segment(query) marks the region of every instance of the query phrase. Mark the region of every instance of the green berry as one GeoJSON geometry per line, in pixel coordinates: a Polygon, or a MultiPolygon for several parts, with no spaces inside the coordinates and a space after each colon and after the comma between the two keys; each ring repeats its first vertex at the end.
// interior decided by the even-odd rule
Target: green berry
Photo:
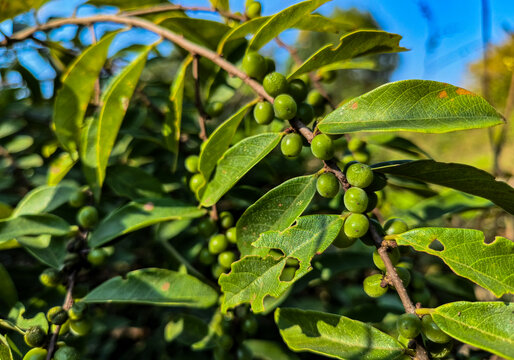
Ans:
{"type": "Polygon", "coordinates": [[[204,248],[200,251],[200,252],[198,256],[198,260],[201,264],[206,265],[210,265],[214,263],[215,258],[208,249],[204,248]]]}
{"type": "Polygon", "coordinates": [[[260,102],[255,105],[255,106],[253,110],[253,115],[256,122],[261,125],[266,125],[272,122],[274,118],[274,109],[272,104],[268,102],[260,102]]]}
{"type": "Polygon", "coordinates": [[[48,352],[46,349],[40,348],[34,348],[30,350],[24,355],[23,360],[46,360],[46,359],[48,352]]]}
{"type": "Polygon", "coordinates": [[[337,75],[335,71],[321,71],[319,75],[320,76],[320,80],[325,83],[331,83],[335,81],[337,75]]]}
{"type": "Polygon", "coordinates": [[[338,193],[340,189],[339,181],[337,179],[335,175],[329,172],[325,172],[319,176],[317,180],[316,187],[318,192],[322,197],[329,198],[334,198],[338,193]]]}
{"type": "Polygon", "coordinates": [[[285,120],[289,120],[295,117],[297,110],[297,105],[294,99],[290,95],[286,94],[280,94],[275,98],[273,107],[274,107],[275,116],[280,119],[285,120]]]}
{"type": "Polygon", "coordinates": [[[195,173],[198,172],[199,158],[197,155],[190,155],[185,159],[185,163],[184,164],[187,171],[191,173],[195,173]]]}
{"type": "Polygon", "coordinates": [[[433,320],[430,315],[424,315],[421,321],[421,328],[423,333],[429,340],[440,344],[449,342],[451,339],[447,334],[443,332],[433,320]]]}
{"type": "Polygon", "coordinates": [[[289,87],[288,92],[294,99],[295,101],[300,102],[304,101],[307,95],[308,89],[305,83],[300,79],[294,79],[289,83],[289,87]]]}
{"type": "Polygon", "coordinates": [[[385,175],[380,173],[374,173],[373,180],[371,184],[367,187],[366,188],[367,191],[379,191],[383,189],[387,184],[387,179],[385,175]]]}
{"type": "Polygon", "coordinates": [[[253,2],[249,3],[246,9],[246,14],[249,19],[253,19],[261,16],[262,7],[261,3],[256,1],[251,1],[253,2]]]}
{"type": "Polygon", "coordinates": [[[190,190],[194,193],[196,193],[201,186],[202,186],[204,182],[203,177],[204,176],[199,173],[196,173],[190,178],[189,185],[190,190]]]}
{"type": "Polygon", "coordinates": [[[253,355],[251,350],[246,346],[242,345],[244,346],[240,346],[237,350],[237,360],[251,360],[253,359],[253,355]]]}
{"type": "Polygon", "coordinates": [[[368,219],[365,215],[352,213],[345,221],[344,226],[344,231],[347,236],[353,238],[358,238],[365,235],[369,228],[369,223],[368,219]]]}
{"type": "Polygon", "coordinates": [[[87,199],[87,194],[84,190],[79,190],[70,196],[69,202],[70,206],[78,208],[83,206],[86,203],[87,199]]]}
{"type": "Polygon", "coordinates": [[[215,102],[209,103],[206,108],[206,112],[211,118],[219,116],[223,112],[224,108],[224,104],[222,102],[216,101],[215,102]]]}
{"type": "MultiPolygon", "coordinates": [[[[387,252],[388,255],[393,265],[397,264],[400,258],[400,253],[398,249],[399,248],[389,248],[387,252]]],[[[382,271],[386,271],[386,268],[384,263],[377,250],[376,249],[373,253],[373,261],[376,267],[382,271]]]]}
{"type": "Polygon", "coordinates": [[[71,320],[78,320],[82,319],[85,312],[87,308],[86,304],[82,302],[78,302],[74,304],[73,305],[68,312],[68,315],[71,320]]]}
{"type": "Polygon", "coordinates": [[[60,306],[57,306],[53,307],[48,311],[46,316],[48,321],[53,324],[57,325],[61,325],[65,323],[68,319],[68,315],[66,311],[61,307],[60,306]]]}
{"type": "Polygon", "coordinates": [[[378,202],[378,197],[375,192],[369,192],[367,193],[368,199],[368,205],[365,211],[367,213],[373,211],[373,209],[377,206],[378,202]]]}
{"type": "Polygon", "coordinates": [[[353,186],[361,188],[365,188],[371,184],[373,180],[373,172],[369,166],[365,164],[358,163],[354,163],[347,168],[346,173],[346,177],[349,183],[353,186]]]}
{"type": "Polygon", "coordinates": [[[46,337],[46,332],[39,326],[32,326],[25,332],[24,339],[26,344],[31,347],[40,347],[45,343],[46,337]]]}
{"type": "Polygon", "coordinates": [[[279,95],[287,92],[288,88],[288,83],[286,78],[283,74],[276,72],[271,72],[264,77],[263,84],[264,89],[270,96],[275,97],[279,95]]]}
{"type": "Polygon", "coordinates": [[[355,160],[361,163],[367,163],[369,160],[370,156],[369,152],[365,151],[355,151],[354,153],[353,151],[353,155],[355,159],[355,160]]]}
{"type": "Polygon", "coordinates": [[[275,61],[271,58],[267,58],[269,57],[265,58],[267,67],[267,73],[275,72],[276,66],[275,61]]]}
{"type": "Polygon", "coordinates": [[[319,91],[315,90],[311,90],[308,94],[307,97],[306,102],[312,106],[315,107],[319,107],[325,104],[325,100],[324,98],[319,91]]]}
{"type": "Polygon", "coordinates": [[[313,107],[309,104],[303,102],[298,106],[297,117],[305,124],[309,124],[314,118],[314,111],[313,107]]]}
{"type": "Polygon", "coordinates": [[[217,226],[215,222],[211,219],[209,218],[205,218],[200,221],[198,225],[198,230],[202,236],[207,237],[211,235],[215,232],[217,231],[217,226]]]}
{"type": "Polygon", "coordinates": [[[403,267],[395,267],[396,271],[403,284],[404,287],[408,287],[410,283],[411,279],[411,275],[409,270],[403,267]]]}
{"type": "Polygon", "coordinates": [[[232,227],[226,230],[225,235],[228,241],[235,244],[237,241],[237,231],[236,227],[232,227]]]}
{"type": "Polygon", "coordinates": [[[328,135],[324,134],[318,134],[312,139],[311,144],[311,150],[313,155],[317,158],[323,160],[328,160],[332,158],[334,154],[334,147],[332,139],[328,135]]]}
{"type": "Polygon", "coordinates": [[[224,335],[220,336],[219,340],[218,340],[220,345],[223,349],[228,351],[229,350],[231,349],[233,345],[233,341],[232,337],[226,334],[222,334],[224,335]]]}
{"type": "Polygon", "coordinates": [[[289,133],[282,138],[281,145],[281,151],[284,156],[289,157],[294,157],[298,156],[301,152],[303,146],[303,142],[302,138],[299,134],[295,133],[289,133]]]}
{"type": "MultiPolygon", "coordinates": [[[[60,326],[58,335],[64,335],[69,332],[70,326],[70,322],[69,320],[60,326]]],[[[51,332],[53,333],[57,331],[57,325],[53,324],[51,326],[51,332]]]]}
{"type": "Polygon", "coordinates": [[[99,218],[98,217],[98,211],[92,206],[85,206],[80,209],[77,215],[77,221],[80,226],[87,229],[90,228],[94,227],[98,222],[99,218]]]}
{"type": "Polygon", "coordinates": [[[418,336],[421,330],[421,320],[415,314],[408,313],[400,315],[397,321],[397,330],[400,335],[408,339],[412,339],[418,336]]]}
{"type": "Polygon", "coordinates": [[[376,274],[367,277],[364,279],[363,286],[365,293],[369,296],[375,298],[377,298],[383,295],[387,292],[387,287],[383,287],[381,286],[381,282],[383,277],[384,276],[380,274],[376,274]]]}
{"type": "Polygon", "coordinates": [[[404,232],[408,231],[408,226],[406,222],[398,218],[394,218],[387,220],[384,226],[387,235],[393,235],[400,234],[404,232]]]}
{"type": "Polygon", "coordinates": [[[73,334],[79,336],[83,336],[87,335],[91,331],[92,325],[91,321],[88,319],[82,319],[78,320],[74,320],[70,321],[70,329],[73,334]]]}
{"type": "Polygon", "coordinates": [[[217,263],[215,263],[212,267],[211,269],[213,278],[218,279],[224,272],[225,274],[226,269],[217,263]]]}
{"type": "Polygon", "coordinates": [[[87,258],[88,262],[94,266],[99,266],[103,264],[108,256],[105,250],[101,248],[95,248],[97,249],[93,249],[88,253],[87,258]]]}
{"type": "Polygon", "coordinates": [[[250,52],[245,55],[243,59],[242,66],[243,71],[245,71],[248,76],[258,79],[262,79],[267,71],[267,64],[265,58],[261,55],[256,52],[250,52]]]}
{"type": "MultiPolygon", "coordinates": [[[[427,341],[427,349],[429,352],[432,359],[440,359],[447,358],[451,353],[453,349],[454,344],[453,340],[443,344],[427,341]]],[[[468,360],[472,360],[472,358],[468,358],[468,360]]],[[[478,359],[482,359],[481,357],[478,359]]]]}
{"type": "Polygon", "coordinates": [[[356,137],[352,137],[348,143],[348,149],[352,152],[358,151],[361,150],[365,147],[366,143],[362,140],[356,137]]]}
{"type": "Polygon", "coordinates": [[[249,335],[253,335],[257,332],[258,328],[258,323],[255,317],[253,316],[249,316],[245,318],[243,322],[242,327],[243,332],[244,332],[249,335]]]}
{"type": "Polygon", "coordinates": [[[280,281],[288,282],[293,280],[297,269],[295,268],[297,267],[290,267],[286,266],[282,271],[282,272],[279,278],[280,281]]]}
{"type": "Polygon", "coordinates": [[[226,236],[222,234],[219,234],[212,236],[209,241],[208,248],[212,255],[213,254],[218,254],[224,251],[228,245],[228,242],[226,236]]]}
{"type": "Polygon", "coordinates": [[[343,228],[342,228],[337,236],[333,242],[332,245],[339,248],[345,248],[349,247],[354,244],[357,239],[358,238],[351,238],[346,235],[343,228]]]}
{"type": "Polygon", "coordinates": [[[363,213],[367,209],[368,203],[368,196],[365,191],[358,187],[352,187],[345,192],[344,197],[344,204],[347,210],[354,213],[363,213]]]}
{"type": "Polygon", "coordinates": [[[218,256],[218,263],[223,267],[227,269],[228,269],[232,266],[231,265],[235,260],[235,256],[234,252],[230,251],[223,251],[225,252],[221,252],[218,256]]]}
{"type": "Polygon", "coordinates": [[[80,356],[76,349],[72,347],[68,346],[62,346],[55,352],[53,360],[79,360],[80,356]]]}
{"type": "Polygon", "coordinates": [[[219,217],[222,228],[227,229],[231,227],[234,223],[234,219],[233,215],[229,212],[227,211],[223,211],[225,212],[221,212],[219,217]]]}
{"type": "Polygon", "coordinates": [[[49,269],[46,269],[40,274],[39,279],[42,284],[47,287],[55,287],[59,285],[61,283],[62,279],[61,273],[57,270],[52,268],[47,268],[49,269]]]}

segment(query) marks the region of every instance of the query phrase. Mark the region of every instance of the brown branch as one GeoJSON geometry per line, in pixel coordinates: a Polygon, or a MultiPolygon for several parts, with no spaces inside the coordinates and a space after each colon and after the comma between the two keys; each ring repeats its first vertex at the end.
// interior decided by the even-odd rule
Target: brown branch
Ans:
{"type": "Polygon", "coordinates": [[[199,74],[199,59],[198,55],[194,54],[193,53],[192,71],[195,87],[195,101],[196,107],[199,113],[199,117],[198,119],[200,130],[199,137],[202,141],[206,141],[207,139],[206,125],[206,121],[209,117],[204,108],[201,98],[201,94],[199,74]]]}
{"type": "Polygon", "coordinates": [[[123,12],[119,15],[126,16],[138,16],[170,11],[191,11],[206,12],[217,13],[223,17],[235,20],[242,21],[246,20],[245,16],[236,14],[218,9],[209,7],[195,6],[187,6],[168,4],[170,5],[163,5],[150,8],[123,12]]]}
{"type": "MultiPolygon", "coordinates": [[[[101,91],[100,86],[100,81],[98,77],[95,81],[94,86],[94,93],[93,104],[96,106],[100,106],[101,99],[100,96],[101,91]]],[[[92,40],[92,44],[95,44],[97,41],[96,33],[95,32],[94,26],[93,24],[88,27],[91,34],[92,40]]]]}

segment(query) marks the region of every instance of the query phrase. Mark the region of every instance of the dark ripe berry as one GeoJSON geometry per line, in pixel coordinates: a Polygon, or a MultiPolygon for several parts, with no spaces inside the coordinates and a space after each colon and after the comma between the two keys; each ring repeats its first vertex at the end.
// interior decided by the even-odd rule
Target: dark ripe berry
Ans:
{"type": "Polygon", "coordinates": [[[315,107],[319,107],[325,104],[325,100],[324,98],[319,91],[315,90],[311,90],[308,94],[307,97],[306,102],[312,106],[315,107]]]}
{"type": "Polygon", "coordinates": [[[451,339],[447,334],[443,332],[433,320],[430,315],[424,315],[421,321],[421,329],[423,333],[430,341],[441,344],[449,342],[451,339]]]}
{"type": "Polygon", "coordinates": [[[297,269],[295,268],[297,267],[290,267],[286,266],[282,271],[282,272],[279,278],[280,281],[288,282],[293,280],[297,269]]]}
{"type": "Polygon", "coordinates": [[[271,72],[264,77],[263,84],[264,89],[270,96],[275,97],[279,95],[287,92],[288,88],[288,83],[286,78],[283,74],[276,72],[271,72]]]}
{"type": "Polygon", "coordinates": [[[345,221],[344,225],[344,229],[345,233],[348,237],[357,238],[361,237],[361,236],[365,235],[369,228],[369,223],[368,219],[365,215],[352,213],[345,221]]]}
{"type": "Polygon", "coordinates": [[[229,269],[236,258],[236,255],[231,251],[223,251],[225,252],[221,252],[218,256],[218,264],[227,269],[229,269]]]}
{"type": "Polygon", "coordinates": [[[224,105],[222,102],[216,101],[215,102],[209,103],[206,108],[206,113],[211,117],[215,117],[220,116],[224,109],[224,105]]]}
{"type": "Polygon", "coordinates": [[[214,256],[208,249],[204,248],[203,248],[198,255],[198,260],[201,264],[206,265],[211,265],[215,261],[215,257],[214,256]]]}
{"type": "Polygon", "coordinates": [[[382,190],[387,184],[387,179],[385,175],[380,173],[374,173],[373,180],[371,184],[367,187],[366,186],[366,190],[370,192],[373,191],[373,192],[382,190]]]}
{"type": "Polygon", "coordinates": [[[40,347],[45,343],[46,337],[46,332],[39,326],[32,326],[26,331],[24,336],[24,340],[27,345],[31,347],[40,347]]]}
{"type": "Polygon", "coordinates": [[[237,231],[236,227],[232,227],[228,229],[227,229],[225,233],[225,235],[228,241],[235,244],[237,241],[237,231]]]}
{"type": "Polygon", "coordinates": [[[281,141],[281,151],[284,156],[289,157],[296,157],[301,153],[303,145],[303,141],[302,136],[296,133],[292,133],[285,135],[281,141]]]}
{"type": "Polygon", "coordinates": [[[295,101],[300,102],[304,101],[306,98],[308,91],[306,84],[300,79],[294,79],[289,83],[289,87],[288,92],[294,99],[295,101]]]}
{"type": "Polygon", "coordinates": [[[61,273],[57,270],[52,268],[47,268],[49,269],[46,269],[40,274],[39,279],[41,283],[42,284],[47,287],[55,287],[59,285],[61,283],[62,279],[61,273]]]}
{"type": "Polygon", "coordinates": [[[352,152],[358,151],[361,150],[365,147],[366,143],[362,140],[356,137],[352,137],[348,143],[348,149],[352,152]]]}
{"type": "Polygon", "coordinates": [[[253,316],[249,316],[243,320],[242,328],[243,332],[244,332],[249,335],[253,335],[257,332],[258,328],[258,323],[255,317],[253,316]]]}
{"type": "Polygon", "coordinates": [[[275,72],[276,68],[276,66],[275,61],[271,58],[267,57],[265,58],[267,67],[267,73],[275,72]]]}
{"type": "Polygon", "coordinates": [[[246,8],[246,14],[249,19],[253,19],[261,16],[262,7],[261,3],[256,1],[251,1],[246,8]]]}
{"type": "Polygon", "coordinates": [[[382,288],[381,283],[383,276],[384,275],[378,274],[374,274],[376,275],[372,275],[365,278],[363,284],[363,288],[366,294],[371,297],[376,298],[377,298],[383,295],[387,292],[387,287],[383,287],[382,288]]]}
{"type": "Polygon", "coordinates": [[[272,104],[268,102],[263,101],[256,104],[253,110],[253,115],[256,122],[261,125],[266,125],[272,122],[274,118],[274,109],[272,104]]]}
{"type": "Polygon", "coordinates": [[[204,182],[203,175],[199,174],[201,173],[196,173],[190,178],[189,185],[190,190],[194,193],[196,193],[201,186],[202,186],[204,182]]]}
{"type": "Polygon", "coordinates": [[[322,197],[329,198],[334,198],[338,193],[340,189],[339,181],[337,179],[335,175],[329,172],[325,172],[319,176],[317,180],[316,187],[318,192],[322,197]]]}
{"type": "Polygon", "coordinates": [[[87,193],[83,190],[79,190],[70,196],[69,202],[70,206],[78,208],[79,207],[81,207],[86,203],[87,199],[87,193]]]}
{"type": "Polygon", "coordinates": [[[82,319],[87,308],[86,304],[82,302],[78,302],[74,304],[73,305],[68,312],[68,315],[71,320],[78,320],[82,319]]]}
{"type": "Polygon", "coordinates": [[[40,348],[34,348],[30,350],[24,355],[23,360],[46,360],[46,359],[48,352],[46,349],[40,348]]]}
{"type": "Polygon", "coordinates": [[[46,316],[48,321],[53,324],[57,325],[61,325],[65,323],[68,319],[68,315],[66,311],[61,307],[60,306],[57,306],[53,307],[48,311],[46,316]]]}
{"type": "Polygon", "coordinates": [[[98,211],[92,206],[83,206],[79,211],[77,215],[77,221],[80,226],[87,229],[90,228],[94,227],[98,222],[99,218],[98,217],[98,211]]]}
{"type": "Polygon", "coordinates": [[[211,237],[208,244],[208,248],[212,255],[213,254],[218,254],[224,251],[228,245],[228,242],[225,235],[221,234],[218,234],[211,237]]]}
{"type": "Polygon", "coordinates": [[[414,314],[407,313],[401,315],[397,320],[397,330],[400,335],[408,339],[412,339],[418,336],[421,330],[421,321],[418,316],[414,314]]]}
{"type": "Polygon", "coordinates": [[[79,360],[80,356],[76,349],[72,347],[68,346],[63,346],[58,349],[57,350],[54,355],[54,360],[79,360]]]}
{"type": "Polygon", "coordinates": [[[213,220],[209,218],[205,218],[200,221],[197,227],[199,232],[202,236],[207,237],[213,234],[217,230],[217,226],[215,222],[213,220]]]}
{"type": "Polygon", "coordinates": [[[70,321],[70,329],[73,334],[79,336],[84,336],[90,333],[92,326],[92,322],[88,319],[81,319],[79,320],[74,320],[70,321]]]}
{"type": "Polygon", "coordinates": [[[87,258],[88,262],[94,266],[98,266],[103,264],[108,256],[106,252],[103,248],[96,248],[98,249],[93,249],[88,253],[87,258]]]}
{"type": "Polygon", "coordinates": [[[328,160],[332,158],[334,154],[334,147],[332,139],[328,135],[324,134],[318,134],[312,139],[311,144],[311,150],[313,155],[317,158],[323,160],[328,160]]]}
{"type": "Polygon", "coordinates": [[[403,267],[395,267],[396,271],[403,284],[404,287],[408,287],[410,283],[411,279],[411,275],[409,270],[403,267]]]}
{"type": "Polygon", "coordinates": [[[347,210],[354,213],[364,213],[368,205],[368,196],[365,191],[358,187],[352,187],[345,192],[344,197],[344,204],[347,210]]]}
{"type": "Polygon", "coordinates": [[[393,235],[400,234],[404,232],[408,231],[408,226],[406,222],[398,218],[394,218],[387,220],[384,226],[387,235],[393,235]]]}
{"type": "Polygon", "coordinates": [[[339,248],[345,248],[349,247],[354,244],[357,239],[358,238],[351,238],[346,235],[343,228],[342,227],[339,233],[333,242],[332,245],[339,248]]]}
{"type": "Polygon", "coordinates": [[[373,211],[373,209],[377,206],[378,202],[378,197],[375,192],[367,192],[368,200],[368,205],[365,211],[367,213],[373,211]]]}
{"type": "Polygon", "coordinates": [[[187,171],[191,173],[195,173],[198,172],[199,158],[197,155],[189,155],[185,160],[184,164],[187,171]]]}
{"type": "Polygon", "coordinates": [[[242,69],[251,77],[258,79],[262,79],[267,71],[267,64],[265,58],[261,55],[256,52],[249,52],[244,56],[242,64],[242,69]]]}
{"type": "Polygon", "coordinates": [[[234,219],[233,215],[229,212],[227,211],[223,211],[225,212],[221,212],[219,217],[222,228],[228,229],[229,228],[234,224],[234,219]]]}
{"type": "Polygon", "coordinates": [[[334,82],[337,76],[337,73],[334,71],[321,71],[319,75],[320,76],[320,80],[325,83],[330,83],[334,82]]]}
{"type": "Polygon", "coordinates": [[[297,110],[297,105],[294,99],[290,95],[286,94],[280,94],[275,98],[273,108],[274,106],[274,112],[276,117],[283,120],[289,120],[295,117],[297,110]]]}
{"type": "MultiPolygon", "coordinates": [[[[399,248],[389,248],[387,252],[388,255],[393,265],[397,264],[400,258],[400,253],[398,249],[399,248]]],[[[386,271],[386,268],[384,263],[377,250],[376,249],[373,253],[373,261],[376,267],[382,271],[386,271]]]]}
{"type": "Polygon", "coordinates": [[[302,102],[298,107],[297,116],[304,124],[309,124],[314,118],[314,110],[312,106],[306,103],[302,102]]]}
{"type": "Polygon", "coordinates": [[[353,186],[361,188],[365,188],[371,184],[373,180],[373,172],[367,164],[356,163],[349,166],[346,171],[346,177],[349,183],[353,186]]]}

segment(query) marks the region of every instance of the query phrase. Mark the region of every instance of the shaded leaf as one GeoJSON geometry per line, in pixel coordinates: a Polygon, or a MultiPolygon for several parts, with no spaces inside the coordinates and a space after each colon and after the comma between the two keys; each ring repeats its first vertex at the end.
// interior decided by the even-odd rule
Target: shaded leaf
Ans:
{"type": "Polygon", "coordinates": [[[19,135],[10,140],[6,145],[5,143],[5,148],[10,154],[21,152],[29,148],[33,144],[34,140],[31,136],[25,135],[19,135]]]}
{"type": "Polygon", "coordinates": [[[411,155],[418,157],[426,157],[431,159],[432,157],[426,152],[410,140],[406,138],[392,134],[384,133],[386,134],[378,134],[366,137],[366,140],[368,143],[373,144],[394,150],[400,151],[405,153],[411,155]]]}
{"type": "Polygon", "coordinates": [[[172,317],[165,327],[164,332],[164,339],[168,342],[176,341],[185,345],[191,345],[203,339],[207,336],[209,329],[208,325],[201,319],[195,316],[186,314],[177,314],[172,317]]]}
{"type": "Polygon", "coordinates": [[[217,45],[226,33],[232,29],[229,26],[221,22],[195,18],[184,17],[179,14],[170,14],[170,17],[160,20],[159,25],[172,31],[177,34],[181,35],[185,38],[191,41],[213,50],[215,50],[217,45]]]}
{"type": "Polygon", "coordinates": [[[9,274],[3,265],[0,262],[0,287],[2,296],[0,297],[0,301],[2,302],[10,308],[14,306],[18,300],[18,296],[16,288],[9,274]]]}
{"type": "Polygon", "coordinates": [[[0,0],[0,22],[4,21],[4,20],[12,18],[22,13],[27,12],[32,9],[37,9],[49,0],[19,0],[15,1],[9,0],[0,0]]]}
{"type": "Polygon", "coordinates": [[[217,52],[222,55],[226,44],[232,41],[245,38],[247,35],[252,34],[258,31],[262,26],[264,24],[271,18],[267,16],[261,16],[244,22],[233,28],[228,32],[225,35],[220,41],[218,45],[217,52]]]}
{"type": "Polygon", "coordinates": [[[55,186],[50,186],[46,185],[40,186],[32,190],[23,197],[18,204],[11,215],[11,217],[14,217],[22,215],[44,213],[50,212],[67,202],[72,194],[78,191],[78,187],[73,184],[69,183],[55,186]]]}
{"type": "Polygon", "coordinates": [[[35,237],[21,237],[17,238],[18,241],[25,249],[30,254],[42,263],[56,269],[60,269],[64,261],[64,258],[67,253],[66,247],[67,239],[64,237],[52,237],[48,235],[42,235],[35,237]]]}
{"type": "Polygon", "coordinates": [[[47,174],[47,184],[51,186],[59,184],[60,182],[68,173],[73,167],[76,164],[77,160],[73,160],[71,155],[67,152],[63,152],[56,158],[50,163],[47,174]]]}
{"type": "Polygon", "coordinates": [[[247,348],[251,353],[254,358],[265,360],[297,360],[299,359],[297,355],[286,350],[283,345],[278,343],[274,341],[254,339],[248,339],[243,341],[243,346],[247,348]]]}
{"type": "Polygon", "coordinates": [[[14,323],[18,327],[25,330],[33,326],[40,326],[45,332],[48,331],[49,325],[47,320],[45,314],[41,312],[36,314],[33,318],[24,318],[25,310],[25,306],[21,302],[17,302],[13,308],[10,311],[8,315],[8,319],[14,323]]]}
{"type": "Polygon", "coordinates": [[[146,172],[140,168],[123,165],[119,165],[108,168],[108,176],[105,178],[108,185],[117,195],[127,197],[133,200],[143,198],[157,198],[164,195],[163,187],[159,180],[146,172]]]}
{"type": "Polygon", "coordinates": [[[119,8],[123,10],[128,10],[141,8],[148,7],[169,2],[166,0],[89,0],[88,3],[94,5],[100,6],[103,5],[114,6],[119,8]]]}
{"type": "Polygon", "coordinates": [[[40,235],[45,234],[59,236],[66,236],[70,231],[70,225],[60,217],[49,214],[33,214],[29,215],[22,215],[0,221],[0,243],[22,236],[31,235],[40,235]]]}
{"type": "Polygon", "coordinates": [[[13,360],[12,352],[6,339],[4,336],[0,335],[0,359],[5,360],[13,360]]]}

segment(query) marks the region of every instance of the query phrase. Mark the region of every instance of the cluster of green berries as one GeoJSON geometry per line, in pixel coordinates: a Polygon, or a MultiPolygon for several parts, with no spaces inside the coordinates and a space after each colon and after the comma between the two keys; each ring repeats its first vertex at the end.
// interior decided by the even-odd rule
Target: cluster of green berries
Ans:
{"type": "Polygon", "coordinates": [[[363,163],[368,163],[370,156],[370,154],[366,147],[366,142],[361,139],[357,137],[352,137],[347,144],[347,150],[344,154],[340,162],[343,168],[346,165],[355,161],[363,163]]]}
{"type": "MultiPolygon", "coordinates": [[[[76,349],[72,347],[64,345],[58,348],[55,352],[52,359],[55,360],[79,360],[80,356],[76,349]]],[[[46,360],[48,352],[46,349],[37,347],[30,350],[24,355],[23,360],[46,360]]]]}
{"type": "Polygon", "coordinates": [[[199,188],[204,184],[203,176],[199,172],[199,155],[189,155],[185,160],[184,164],[186,169],[189,173],[193,174],[189,181],[189,187],[192,192],[196,193],[199,188]]]}
{"type": "Polygon", "coordinates": [[[88,199],[88,192],[89,192],[87,188],[83,188],[71,195],[69,201],[68,200],[69,205],[76,208],[80,208],[77,214],[77,222],[82,228],[86,229],[90,229],[96,226],[98,222],[99,218],[97,209],[93,206],[85,205],[88,199]]]}

